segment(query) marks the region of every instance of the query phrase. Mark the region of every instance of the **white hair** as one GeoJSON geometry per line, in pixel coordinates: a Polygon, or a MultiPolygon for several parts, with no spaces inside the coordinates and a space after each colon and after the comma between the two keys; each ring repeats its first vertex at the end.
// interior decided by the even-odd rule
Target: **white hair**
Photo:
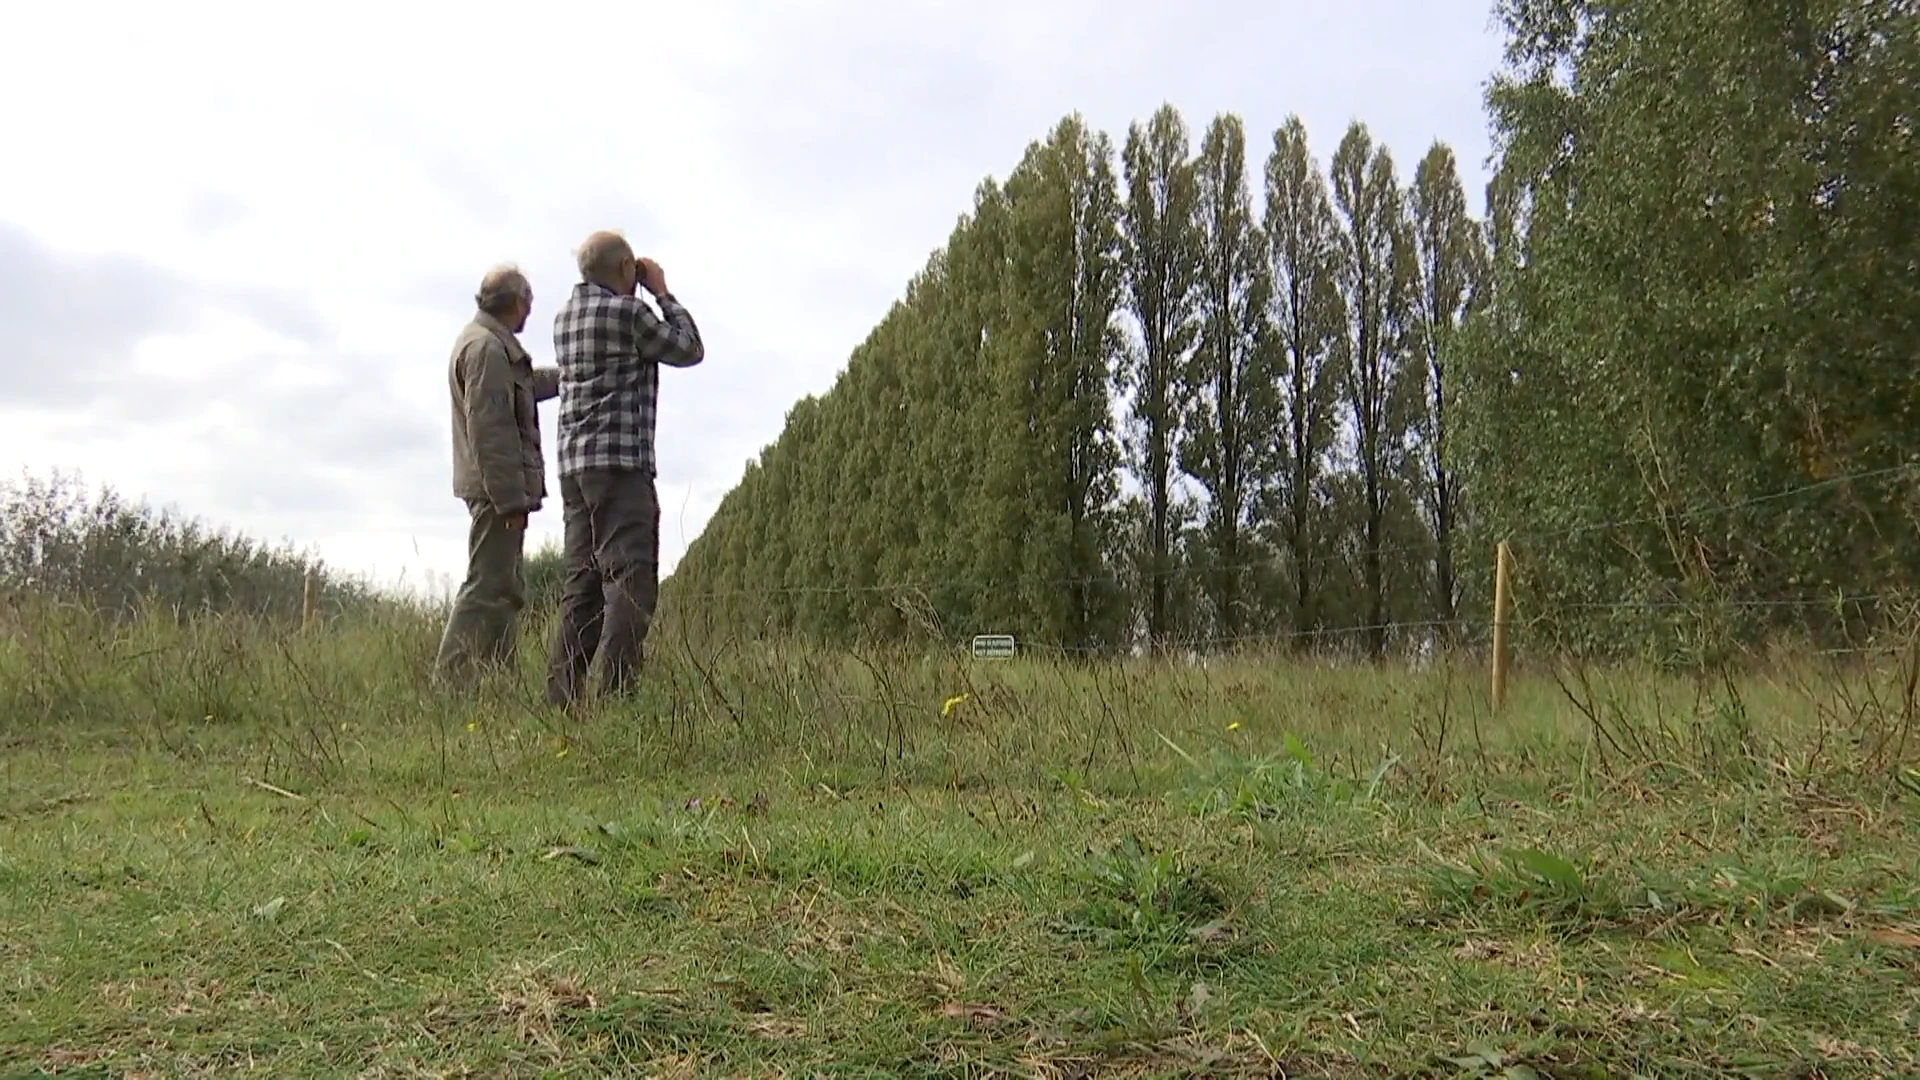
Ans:
{"type": "Polygon", "coordinates": [[[511,263],[503,263],[486,272],[474,299],[479,309],[490,314],[500,315],[515,301],[530,300],[532,291],[530,282],[517,266],[511,263]]]}
{"type": "Polygon", "coordinates": [[[603,229],[590,235],[576,253],[577,265],[583,280],[612,287],[624,264],[634,260],[632,248],[619,232],[603,229]]]}

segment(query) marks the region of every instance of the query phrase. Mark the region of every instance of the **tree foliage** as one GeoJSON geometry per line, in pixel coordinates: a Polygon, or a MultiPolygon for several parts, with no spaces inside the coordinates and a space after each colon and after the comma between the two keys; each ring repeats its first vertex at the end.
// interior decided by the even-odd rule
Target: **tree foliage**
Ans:
{"type": "Polygon", "coordinates": [[[1461,386],[1461,463],[1479,537],[1535,534],[1529,565],[1548,610],[1575,602],[1739,596],[1786,602],[1910,586],[1920,548],[1911,542],[1911,474],[1897,470],[1916,461],[1916,385],[1906,371],[1920,351],[1920,165],[1912,134],[1920,97],[1920,8],[1912,3],[1508,0],[1500,9],[1509,33],[1508,63],[1489,96],[1502,157],[1494,187],[1492,281],[1462,354],[1474,369],[1461,386]],[[1586,527],[1595,520],[1634,523],[1604,531],[1586,527]],[[1825,483],[1788,499],[1772,495],[1825,483]]]}
{"type": "Polygon", "coordinates": [[[1126,198],[1121,217],[1126,306],[1137,326],[1138,344],[1128,348],[1116,373],[1116,390],[1131,396],[1126,465],[1145,495],[1135,502],[1138,538],[1133,545],[1147,640],[1164,644],[1172,635],[1188,592],[1177,588],[1176,540],[1188,522],[1188,508],[1180,498],[1174,466],[1189,419],[1190,400],[1188,370],[1198,329],[1197,300],[1203,239],[1198,227],[1196,174],[1187,127],[1176,109],[1163,104],[1144,127],[1137,122],[1130,128],[1124,152],[1126,198]]]}
{"type": "MultiPolygon", "coordinates": [[[[1493,544],[1509,539],[1520,555],[1526,602],[1543,625],[1581,607],[1739,597],[1777,602],[1911,584],[1920,565],[1905,467],[1920,463],[1920,387],[1906,371],[1920,351],[1920,19],[1914,4],[1839,0],[1501,0],[1508,54],[1487,95],[1498,158],[1477,213],[1450,147],[1432,142],[1407,176],[1359,120],[1343,131],[1323,170],[1299,117],[1287,117],[1252,164],[1241,117],[1211,116],[1198,143],[1173,105],[1129,126],[1120,149],[1076,113],[1029,146],[1004,180],[984,179],[970,208],[824,395],[799,402],[666,583],[664,615],[742,634],[795,634],[841,642],[1001,633],[1086,654],[1146,646],[1201,647],[1261,636],[1377,654],[1447,628],[1470,636],[1484,624],[1493,544]]],[[[1631,645],[1645,627],[1586,621],[1582,634],[1631,645]]]]}

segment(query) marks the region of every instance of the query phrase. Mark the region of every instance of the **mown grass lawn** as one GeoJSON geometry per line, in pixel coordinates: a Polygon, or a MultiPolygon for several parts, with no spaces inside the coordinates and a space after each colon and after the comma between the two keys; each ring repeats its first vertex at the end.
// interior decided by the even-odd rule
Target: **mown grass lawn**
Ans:
{"type": "Polygon", "coordinates": [[[1598,733],[1549,678],[1523,678],[1500,719],[1487,717],[1479,671],[1373,672],[1247,661],[1209,668],[823,659],[803,654],[660,657],[657,682],[638,706],[565,721],[532,704],[531,658],[518,684],[454,702],[420,685],[431,624],[341,628],[283,637],[236,623],[106,629],[57,619],[0,647],[6,790],[0,814],[0,1076],[273,1075],[416,1076],[1178,1076],[1892,1076],[1920,1072],[1920,899],[1913,787],[1885,717],[1827,710],[1774,680],[1708,708],[1685,682],[1618,675],[1598,733]]]}

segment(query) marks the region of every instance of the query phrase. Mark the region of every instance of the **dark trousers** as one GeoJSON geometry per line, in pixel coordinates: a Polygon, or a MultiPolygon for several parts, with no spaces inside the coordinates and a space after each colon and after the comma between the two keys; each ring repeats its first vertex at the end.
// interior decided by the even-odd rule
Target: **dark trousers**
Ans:
{"type": "Polygon", "coordinates": [[[456,593],[434,664],[435,676],[449,684],[469,684],[481,666],[504,666],[513,659],[517,637],[517,618],[526,601],[523,571],[524,529],[511,529],[487,501],[470,499],[469,553],[467,575],[456,593]]]}
{"type": "Polygon", "coordinates": [[[596,654],[601,662],[599,690],[602,695],[620,695],[630,690],[639,672],[644,644],[657,604],[659,509],[654,479],[644,472],[589,470],[559,480],[564,512],[565,580],[547,677],[547,699],[555,705],[569,705],[579,699],[596,654]]]}

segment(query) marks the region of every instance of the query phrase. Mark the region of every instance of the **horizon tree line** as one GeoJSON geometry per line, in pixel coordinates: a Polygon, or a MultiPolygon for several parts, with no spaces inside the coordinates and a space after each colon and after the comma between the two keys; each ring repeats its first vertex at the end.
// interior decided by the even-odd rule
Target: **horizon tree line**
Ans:
{"type": "MultiPolygon", "coordinates": [[[[1739,507],[1768,493],[1920,460],[1920,443],[1901,430],[1917,385],[1904,369],[1920,351],[1920,154],[1912,154],[1920,33],[1911,8],[1843,2],[1817,12],[1704,0],[1665,5],[1506,0],[1507,57],[1487,96],[1498,160],[1475,215],[1450,146],[1434,140],[1407,172],[1357,119],[1323,165],[1297,115],[1254,143],[1238,114],[1217,113],[1197,136],[1171,104],[1130,125],[1120,143],[1069,113],[1000,180],[983,179],[968,210],[823,395],[804,397],[686,554],[662,592],[663,619],[836,642],[999,632],[1080,652],[1216,646],[1258,638],[1380,655],[1399,643],[1457,640],[1484,620],[1496,540],[1540,536],[1524,557],[1526,595],[1543,610],[1764,599],[1783,612],[1839,591],[1908,585],[1920,564],[1905,474],[1739,507]]],[[[1629,643],[1648,632],[1647,620],[1584,623],[1577,633],[1629,643]]]]}

